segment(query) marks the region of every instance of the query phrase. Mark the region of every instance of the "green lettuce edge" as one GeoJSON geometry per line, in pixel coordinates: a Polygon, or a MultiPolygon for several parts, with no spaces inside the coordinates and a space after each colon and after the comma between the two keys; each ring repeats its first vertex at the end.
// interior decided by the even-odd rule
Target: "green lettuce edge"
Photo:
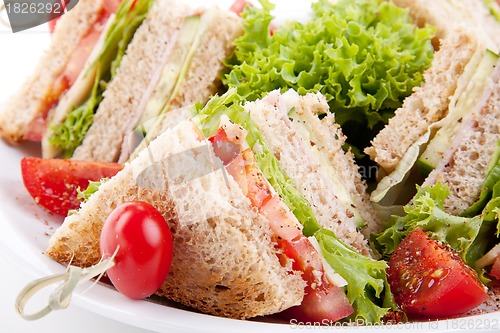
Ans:
{"type": "Polygon", "coordinates": [[[155,0],[124,0],[120,5],[116,13],[115,18],[105,38],[103,49],[94,63],[89,67],[88,72],[93,68],[97,69],[96,77],[89,96],[85,102],[80,105],[73,108],[67,115],[64,121],[52,128],[53,132],[49,139],[50,144],[60,149],[63,157],[68,158],[72,156],[76,148],[82,143],[86,133],[92,125],[94,116],[98,106],[103,99],[102,95],[106,88],[107,84],[114,77],[129,44],[138,28],[145,18],[155,0]]]}

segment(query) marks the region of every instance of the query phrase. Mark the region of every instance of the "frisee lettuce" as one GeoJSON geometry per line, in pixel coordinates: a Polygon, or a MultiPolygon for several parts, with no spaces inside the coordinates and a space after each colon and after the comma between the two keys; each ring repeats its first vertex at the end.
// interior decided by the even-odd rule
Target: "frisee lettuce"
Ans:
{"type": "MultiPolygon", "coordinates": [[[[273,6],[269,1],[261,1],[262,8],[247,7],[242,15],[245,20],[243,35],[235,41],[235,56],[225,62],[229,69],[223,80],[228,87],[236,87],[239,94],[247,100],[254,100],[275,89],[286,90],[292,88],[302,95],[308,92],[320,92],[326,96],[332,111],[336,112],[336,119],[343,128],[349,123],[354,123],[348,128],[356,130],[357,135],[351,133],[349,141],[358,136],[365,137],[374,135],[373,130],[387,122],[395,109],[401,106],[403,99],[411,93],[413,88],[422,82],[422,71],[430,66],[433,55],[431,40],[435,30],[430,27],[418,28],[412,23],[406,10],[399,8],[390,2],[379,0],[340,0],[333,4],[326,0],[320,0],[313,4],[313,18],[306,23],[290,22],[280,27],[270,35],[271,11],[273,6]]],[[[365,147],[357,146],[361,150],[365,147]]]]}
{"type": "Polygon", "coordinates": [[[99,186],[109,180],[109,178],[104,178],[99,181],[89,181],[89,183],[86,189],[82,191],[79,187],[77,190],[77,198],[82,200],[82,202],[86,202],[90,197],[93,194],[98,190],[99,186]]]}
{"type": "Polygon", "coordinates": [[[155,0],[124,0],[120,5],[116,13],[115,19],[106,35],[103,48],[96,60],[91,66],[95,66],[97,70],[96,76],[94,84],[86,101],[79,106],[74,107],[68,114],[65,119],[61,124],[54,126],[53,133],[49,139],[50,144],[61,149],[63,157],[71,157],[75,149],[80,145],[93,122],[94,114],[99,104],[103,99],[102,95],[108,82],[114,77],[129,44],[132,39],[135,32],[144,19],[155,0]]]}
{"type": "MultiPolygon", "coordinates": [[[[370,240],[377,250],[382,254],[385,259],[389,259],[391,255],[402,240],[414,229],[418,227],[427,232],[435,239],[447,243],[463,258],[466,263],[477,270],[483,282],[487,282],[483,270],[476,268],[474,264],[491,246],[495,238],[494,231],[497,226],[500,200],[491,200],[489,208],[484,210],[482,214],[471,217],[464,217],[452,215],[444,211],[444,201],[449,193],[449,189],[440,182],[433,186],[419,187],[413,202],[404,207],[405,215],[392,217],[382,232],[371,235],[370,240]]],[[[495,195],[500,195],[500,185],[496,188],[495,195]]]]}
{"type": "Polygon", "coordinates": [[[398,308],[387,281],[386,275],[387,263],[382,260],[375,260],[360,254],[339,240],[331,231],[324,229],[319,229],[314,236],[318,241],[323,255],[332,268],[348,282],[346,289],[348,298],[356,311],[348,320],[356,322],[372,323],[377,322],[387,314],[390,309],[395,310],[398,308]]]}
{"type": "MultiPolygon", "coordinates": [[[[83,190],[79,187],[77,189],[77,198],[81,200],[83,204],[86,200],[87,202],[90,197],[93,194],[98,191],[100,185],[110,179],[108,178],[103,178],[99,181],[89,181],[88,187],[83,190]]],[[[78,209],[68,210],[68,216],[73,214],[77,212],[78,209]]]]}
{"type": "Polygon", "coordinates": [[[360,254],[336,238],[333,233],[322,228],[318,223],[308,202],[295,187],[292,180],[285,173],[282,169],[261,135],[258,128],[251,120],[250,116],[241,105],[242,99],[233,87],[225,95],[213,97],[203,109],[199,104],[195,107],[198,113],[193,120],[201,130],[205,137],[210,137],[216,132],[222,115],[227,115],[231,121],[247,129],[247,142],[254,152],[257,165],[285,203],[304,227],[303,232],[305,236],[314,236],[319,242],[323,256],[336,272],[349,282],[346,288],[347,296],[355,310],[351,320],[362,320],[368,323],[379,322],[388,313],[389,309],[396,309],[396,305],[387,282],[385,272],[387,266],[384,261],[376,261],[360,254]]]}

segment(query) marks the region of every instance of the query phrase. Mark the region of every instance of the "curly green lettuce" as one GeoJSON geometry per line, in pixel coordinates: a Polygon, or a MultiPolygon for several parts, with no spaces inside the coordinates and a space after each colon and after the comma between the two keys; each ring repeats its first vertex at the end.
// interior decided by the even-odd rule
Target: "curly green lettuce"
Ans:
{"type": "Polygon", "coordinates": [[[342,276],[348,283],[346,290],[347,297],[355,309],[355,313],[348,319],[355,322],[373,323],[378,322],[391,310],[395,310],[398,308],[389,287],[386,276],[387,263],[382,260],[375,260],[360,254],[339,240],[331,231],[324,229],[320,229],[314,235],[320,245],[321,251],[326,260],[336,272],[342,276]]]}
{"type": "Polygon", "coordinates": [[[413,88],[421,84],[423,70],[429,67],[433,56],[431,41],[435,31],[432,27],[417,28],[411,21],[407,11],[387,1],[377,0],[341,0],[333,4],[326,0],[321,0],[313,4],[313,18],[306,23],[288,22],[270,34],[272,3],[261,0],[262,8],[248,7],[242,14],[245,20],[244,33],[235,43],[235,57],[226,62],[230,71],[225,75],[224,82],[228,87],[236,87],[239,94],[248,100],[254,100],[275,89],[285,90],[293,88],[300,94],[318,91],[325,95],[341,127],[353,121],[358,134],[365,136],[378,126],[387,122],[395,109],[402,105],[403,98],[411,94],[413,88]]]}
{"type": "Polygon", "coordinates": [[[371,241],[379,251],[387,260],[403,239],[414,229],[418,227],[430,233],[434,238],[447,243],[460,254],[470,264],[474,263],[468,260],[467,254],[478,234],[481,226],[481,217],[478,216],[469,218],[452,215],[444,211],[444,201],[449,193],[449,189],[441,183],[435,184],[437,185],[419,188],[418,192],[414,198],[412,203],[404,207],[405,216],[393,216],[383,231],[377,234],[371,234],[371,241]]]}

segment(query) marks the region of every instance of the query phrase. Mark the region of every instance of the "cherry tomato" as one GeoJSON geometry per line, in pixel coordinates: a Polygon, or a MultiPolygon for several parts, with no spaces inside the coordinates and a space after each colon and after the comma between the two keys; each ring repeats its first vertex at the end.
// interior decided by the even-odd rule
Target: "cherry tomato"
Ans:
{"type": "Polygon", "coordinates": [[[118,291],[133,299],[141,299],[149,296],[159,289],[169,272],[172,260],[173,248],[172,235],[164,218],[153,206],[145,202],[133,201],[119,206],[109,215],[104,224],[100,237],[100,250],[103,258],[108,258],[118,249],[114,266],[107,270],[109,278],[118,291]]]}
{"type": "Polygon", "coordinates": [[[98,181],[103,178],[108,178],[113,176],[124,167],[122,164],[67,160],[59,159],[45,159],[30,157],[26,157],[21,160],[21,168],[24,185],[30,194],[37,203],[49,211],[56,214],[66,216],[70,210],[80,207],[81,199],[77,198],[78,188],[82,190],[86,189],[90,181],[98,181]]]}
{"type": "Polygon", "coordinates": [[[467,265],[455,251],[440,242],[433,240],[421,228],[416,228],[401,242],[389,260],[388,279],[396,301],[409,317],[420,318],[442,318],[461,314],[476,307],[489,298],[485,287],[479,282],[476,272],[467,265]]]}

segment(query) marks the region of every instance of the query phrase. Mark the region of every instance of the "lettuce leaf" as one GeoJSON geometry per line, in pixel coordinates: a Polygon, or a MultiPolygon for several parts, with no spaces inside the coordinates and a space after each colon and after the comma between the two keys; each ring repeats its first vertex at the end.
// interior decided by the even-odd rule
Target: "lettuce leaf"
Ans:
{"type": "Polygon", "coordinates": [[[312,236],[320,227],[308,202],[295,187],[292,180],[286,175],[279,165],[279,163],[265,142],[256,125],[251,121],[250,116],[243,108],[240,103],[242,98],[237,94],[236,89],[230,89],[228,92],[220,97],[213,97],[204,108],[200,110],[196,117],[193,119],[203,133],[207,138],[215,134],[219,126],[219,120],[222,115],[227,115],[231,121],[245,128],[248,132],[247,139],[248,144],[254,151],[256,163],[264,175],[285,203],[304,227],[303,232],[306,236],[312,236]]]}
{"type": "Polygon", "coordinates": [[[136,30],[145,18],[148,12],[155,0],[124,0],[120,5],[118,9],[114,20],[105,38],[103,49],[96,60],[91,66],[95,66],[97,71],[95,82],[88,98],[82,105],[76,107],[70,111],[63,122],[53,128],[53,133],[49,139],[50,144],[61,149],[63,157],[71,157],[75,149],[80,145],[84,138],[93,121],[94,114],[103,98],[102,94],[106,88],[107,83],[116,75],[116,71],[136,30]]]}
{"type": "Polygon", "coordinates": [[[397,306],[395,302],[386,278],[387,263],[381,259],[377,261],[361,254],[349,247],[338,239],[333,232],[324,229],[320,229],[314,235],[320,246],[323,255],[332,268],[348,282],[346,289],[347,297],[355,309],[355,313],[348,319],[357,322],[371,323],[378,322],[387,314],[390,309],[396,310],[397,306]]]}
{"type": "Polygon", "coordinates": [[[86,189],[82,191],[79,187],[77,190],[78,194],[77,193],[77,198],[83,200],[81,201],[86,202],[90,197],[93,194],[98,191],[99,186],[109,180],[109,178],[104,178],[99,181],[89,181],[89,184],[86,189]]]}
{"type": "Polygon", "coordinates": [[[463,216],[473,216],[478,214],[486,205],[492,198],[494,189],[495,186],[499,186],[498,184],[500,181],[500,141],[499,141],[496,148],[491,160],[490,164],[488,167],[488,173],[482,188],[479,199],[471,207],[461,214],[463,216]]]}
{"type": "Polygon", "coordinates": [[[429,232],[433,238],[447,243],[455,250],[457,251],[466,262],[473,267],[474,262],[480,257],[480,253],[484,254],[485,246],[485,242],[476,242],[478,235],[488,235],[491,240],[491,227],[484,224],[481,216],[469,217],[471,218],[455,216],[444,212],[444,201],[449,193],[448,187],[438,182],[435,186],[420,188],[412,203],[404,207],[405,216],[393,216],[384,230],[380,233],[371,235],[371,241],[384,258],[388,259],[404,237],[406,237],[414,228],[419,227],[425,231],[429,232]],[[481,233],[479,229],[484,227],[481,233]]]}
{"type": "Polygon", "coordinates": [[[100,70],[98,68],[94,84],[89,97],[82,105],[76,107],[66,115],[64,122],[54,127],[53,132],[49,139],[50,144],[61,149],[63,158],[70,158],[73,154],[74,150],[80,145],[92,123],[95,110],[103,98],[102,95],[103,89],[100,83],[100,70]]]}
{"type": "MultiPolygon", "coordinates": [[[[313,4],[313,18],[307,23],[289,22],[269,35],[272,5],[262,1],[263,8],[249,7],[243,12],[245,33],[235,41],[235,57],[225,62],[231,71],[225,75],[224,82],[228,87],[236,87],[239,94],[248,100],[254,100],[275,89],[286,90],[292,88],[302,94],[319,91],[327,97],[331,110],[335,110],[337,122],[343,127],[349,122],[356,124],[352,126],[362,138],[374,132],[370,130],[382,126],[393,114],[393,110],[401,106],[403,99],[411,93],[413,87],[420,85],[423,70],[429,67],[433,54],[431,39],[435,30],[429,27],[418,28],[412,23],[406,10],[398,8],[390,2],[379,0],[340,0],[333,4],[326,0],[321,0],[313,4]]],[[[350,135],[350,141],[356,135],[350,135]]]]}
{"type": "MultiPolygon", "coordinates": [[[[77,188],[77,198],[82,200],[82,203],[87,202],[90,197],[93,194],[98,191],[99,186],[105,182],[109,180],[109,178],[103,178],[99,181],[89,181],[89,183],[86,189],[82,191],[80,187],[77,188]]],[[[72,215],[78,211],[78,209],[68,210],[68,216],[72,215]]]]}

